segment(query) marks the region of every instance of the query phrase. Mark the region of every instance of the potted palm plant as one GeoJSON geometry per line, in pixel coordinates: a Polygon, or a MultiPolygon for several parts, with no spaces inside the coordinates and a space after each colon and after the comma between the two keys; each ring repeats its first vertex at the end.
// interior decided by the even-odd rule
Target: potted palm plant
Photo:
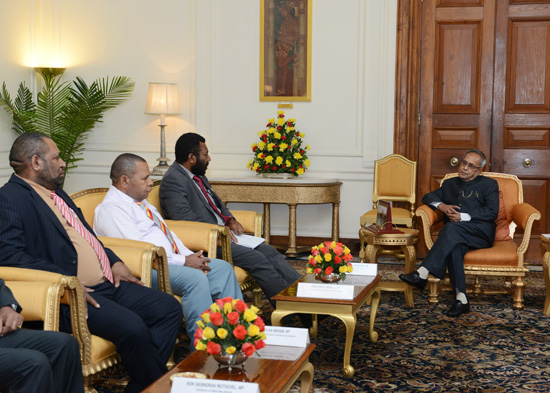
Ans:
{"type": "Polygon", "coordinates": [[[0,96],[0,104],[12,117],[12,129],[18,134],[33,132],[41,133],[51,138],[59,148],[61,157],[67,164],[66,173],[77,167],[76,163],[82,159],[81,155],[84,150],[84,143],[88,135],[97,123],[102,121],[103,116],[106,111],[117,106],[126,100],[131,94],[135,84],[130,78],[121,76],[110,79],[106,78],[98,79],[88,86],[82,78],[78,77],[71,83],[61,81],[63,70],[48,68],[36,68],[37,72],[42,76],[44,81],[43,88],[39,91],[35,102],[31,91],[22,82],[19,87],[16,98],[12,100],[4,82],[0,96]]]}

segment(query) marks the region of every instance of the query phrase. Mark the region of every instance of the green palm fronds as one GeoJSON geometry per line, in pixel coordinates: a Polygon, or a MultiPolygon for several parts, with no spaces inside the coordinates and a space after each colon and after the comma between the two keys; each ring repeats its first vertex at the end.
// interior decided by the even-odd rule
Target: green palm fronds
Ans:
{"type": "Polygon", "coordinates": [[[82,159],[81,155],[84,150],[84,143],[90,132],[96,124],[102,121],[105,111],[114,108],[127,100],[130,96],[134,87],[134,82],[128,77],[120,77],[98,79],[88,86],[82,78],[78,77],[72,83],[61,81],[61,75],[53,75],[45,73],[41,73],[44,79],[44,86],[37,96],[37,102],[33,102],[32,93],[22,82],[19,86],[17,96],[13,102],[4,82],[0,94],[0,104],[12,117],[12,129],[18,134],[33,132],[38,132],[48,136],[56,143],[61,153],[61,158],[67,163],[67,172],[77,167],[76,163],[82,159]]]}

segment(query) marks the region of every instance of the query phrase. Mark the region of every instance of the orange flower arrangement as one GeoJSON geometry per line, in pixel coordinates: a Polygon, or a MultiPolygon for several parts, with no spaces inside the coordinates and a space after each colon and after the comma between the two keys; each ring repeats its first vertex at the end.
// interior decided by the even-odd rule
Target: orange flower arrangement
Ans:
{"type": "Polygon", "coordinates": [[[261,317],[256,314],[260,310],[254,306],[248,307],[242,300],[227,297],[222,299],[217,299],[215,303],[201,315],[201,319],[197,321],[198,327],[195,334],[194,345],[197,350],[206,350],[209,355],[217,355],[223,353],[232,355],[241,350],[248,357],[252,355],[256,350],[265,347],[265,324],[261,317]]]}
{"type": "Polygon", "coordinates": [[[338,243],[333,241],[334,242],[325,242],[313,247],[311,254],[308,259],[307,272],[308,274],[314,273],[320,275],[324,275],[339,274],[341,279],[345,279],[346,273],[352,272],[353,268],[351,262],[353,258],[348,247],[344,246],[342,243],[338,243]]]}

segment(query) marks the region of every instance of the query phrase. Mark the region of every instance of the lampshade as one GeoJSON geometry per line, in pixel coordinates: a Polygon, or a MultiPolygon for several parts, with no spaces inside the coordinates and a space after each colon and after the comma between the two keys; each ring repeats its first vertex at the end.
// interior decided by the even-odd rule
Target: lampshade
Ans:
{"type": "Polygon", "coordinates": [[[145,113],[148,114],[171,115],[176,115],[180,114],[179,109],[179,105],[177,89],[177,85],[174,83],[158,83],[150,82],[149,85],[148,99],[145,113]]]}

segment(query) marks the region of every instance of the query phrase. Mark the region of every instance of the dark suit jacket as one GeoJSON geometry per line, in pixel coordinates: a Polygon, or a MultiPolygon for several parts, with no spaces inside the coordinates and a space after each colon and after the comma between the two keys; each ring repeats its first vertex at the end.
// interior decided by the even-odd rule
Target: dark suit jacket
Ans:
{"type": "MultiPolygon", "coordinates": [[[[499,193],[498,182],[491,178],[480,175],[468,182],[464,182],[458,177],[451,178],[445,181],[442,186],[438,189],[425,195],[422,199],[423,203],[433,208],[431,202],[442,202],[446,204],[460,206],[460,213],[468,213],[471,217],[470,223],[477,226],[487,237],[491,245],[494,241],[496,225],[495,221],[497,217],[499,208],[499,193]]],[[[449,222],[448,216],[444,215],[444,223],[449,222]]]]}
{"type": "Polygon", "coordinates": [[[5,284],[4,280],[0,278],[0,308],[2,308],[6,306],[10,306],[10,308],[13,303],[17,306],[18,311],[22,310],[20,306],[14,297],[11,291],[5,284]]]}
{"type": "MultiPolygon", "coordinates": [[[[193,181],[178,162],[174,162],[163,177],[160,187],[159,192],[160,203],[162,212],[167,219],[178,220],[196,221],[214,224],[218,223],[216,216],[211,207],[193,181]]],[[[205,176],[201,176],[202,181],[206,190],[208,191],[213,201],[223,214],[230,217],[233,217],[230,212],[213,190],[205,176]]]]}
{"type": "MultiPolygon", "coordinates": [[[[70,239],[56,215],[31,186],[17,176],[13,175],[10,179],[0,190],[0,265],[35,269],[49,271],[72,276],[77,276],[77,253],[70,239]]],[[[85,220],[80,210],[62,189],[57,189],[56,192],[77,215],[86,228],[92,233],[95,233],[85,220]]],[[[109,248],[104,248],[111,265],[121,260],[109,248]]]]}

